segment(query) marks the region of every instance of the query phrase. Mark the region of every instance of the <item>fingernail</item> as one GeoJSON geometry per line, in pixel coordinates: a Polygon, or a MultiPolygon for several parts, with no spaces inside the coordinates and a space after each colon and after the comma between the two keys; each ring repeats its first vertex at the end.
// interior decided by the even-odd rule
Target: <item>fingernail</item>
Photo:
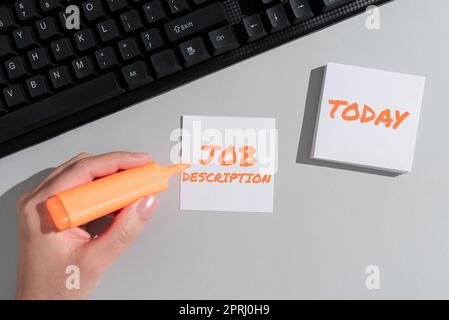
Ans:
{"type": "Polygon", "coordinates": [[[149,155],[145,153],[142,153],[136,152],[132,154],[134,155],[133,156],[137,158],[142,158],[149,159],[149,155]]]}
{"type": "Polygon", "coordinates": [[[154,196],[150,196],[145,198],[141,200],[136,209],[138,213],[144,220],[148,220],[153,213],[157,206],[158,202],[158,201],[154,196]]]}

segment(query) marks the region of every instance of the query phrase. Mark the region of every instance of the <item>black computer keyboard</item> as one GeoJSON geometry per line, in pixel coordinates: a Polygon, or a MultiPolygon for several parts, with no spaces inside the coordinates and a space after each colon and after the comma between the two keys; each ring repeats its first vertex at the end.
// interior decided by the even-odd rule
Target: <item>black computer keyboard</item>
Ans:
{"type": "Polygon", "coordinates": [[[390,0],[150,0],[17,0],[0,1],[0,156],[3,156],[176,87],[287,42],[347,18],[363,11],[370,5],[380,5],[390,0]],[[80,12],[80,19],[76,19],[75,11],[66,11],[67,6],[76,5],[80,12]]]}

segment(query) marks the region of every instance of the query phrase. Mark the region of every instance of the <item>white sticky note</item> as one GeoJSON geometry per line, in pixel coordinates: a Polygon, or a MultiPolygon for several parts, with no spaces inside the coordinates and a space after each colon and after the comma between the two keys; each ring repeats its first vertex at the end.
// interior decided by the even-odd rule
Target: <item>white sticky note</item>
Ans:
{"type": "Polygon", "coordinates": [[[239,212],[273,212],[273,201],[274,177],[276,170],[277,144],[277,137],[275,125],[275,119],[265,118],[250,118],[195,116],[183,116],[182,123],[182,162],[191,164],[191,167],[182,174],[181,183],[180,210],[197,210],[239,212]]]}
{"type": "Polygon", "coordinates": [[[336,64],[328,64],[326,68],[311,157],[317,159],[377,169],[399,173],[406,173],[412,170],[413,161],[425,81],[424,77],[351,66],[336,64]]]}

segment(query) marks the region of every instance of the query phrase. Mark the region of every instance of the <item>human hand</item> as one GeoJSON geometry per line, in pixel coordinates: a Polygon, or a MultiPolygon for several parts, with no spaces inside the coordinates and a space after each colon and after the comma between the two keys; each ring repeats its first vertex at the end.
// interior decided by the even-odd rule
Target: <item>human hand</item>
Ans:
{"type": "Polygon", "coordinates": [[[104,273],[108,268],[140,234],[146,222],[152,214],[157,205],[157,200],[153,197],[144,198],[121,210],[107,230],[97,238],[93,239],[84,227],[58,231],[50,217],[44,202],[51,196],[57,193],[89,182],[95,179],[109,175],[121,170],[141,166],[150,161],[148,155],[137,153],[115,152],[96,156],[83,153],[63,164],[50,173],[34,190],[23,195],[17,203],[17,218],[19,229],[19,256],[18,279],[16,299],[85,299],[92,293],[104,273]],[[70,289],[66,287],[66,268],[73,265],[79,268],[80,282],[80,289],[70,289]]]}

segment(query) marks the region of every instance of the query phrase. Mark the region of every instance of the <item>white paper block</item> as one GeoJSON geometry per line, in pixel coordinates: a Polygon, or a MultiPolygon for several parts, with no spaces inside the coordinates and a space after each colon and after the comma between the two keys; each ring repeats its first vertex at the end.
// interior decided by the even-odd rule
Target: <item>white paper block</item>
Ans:
{"type": "Polygon", "coordinates": [[[423,77],[331,63],[326,66],[312,149],[311,158],[316,159],[400,173],[411,173],[413,161],[425,81],[423,77]],[[337,108],[332,119],[331,112],[336,105],[332,101],[346,101],[349,105],[343,105],[337,108]],[[390,113],[392,121],[388,121],[388,109],[390,113]],[[381,114],[383,122],[376,122],[381,114]],[[354,103],[358,104],[357,113],[354,103]]]}
{"type": "MultiPolygon", "coordinates": [[[[236,212],[259,212],[268,213],[273,212],[274,175],[276,170],[276,150],[277,136],[272,140],[275,133],[275,119],[259,118],[213,117],[201,116],[183,116],[182,162],[191,164],[190,168],[183,173],[181,181],[180,210],[198,210],[236,212]],[[231,183],[205,182],[192,182],[191,178],[185,179],[186,175],[191,175],[196,173],[207,173],[211,180],[218,174],[246,174],[245,178],[235,180],[231,183]],[[262,159],[262,155],[257,155],[257,162],[253,165],[246,167],[240,165],[242,153],[237,150],[245,146],[252,146],[262,153],[271,155],[262,159]],[[214,161],[206,165],[199,163],[193,154],[201,149],[201,145],[220,145],[220,150],[215,153],[214,161]],[[218,160],[221,151],[230,146],[235,146],[237,158],[237,163],[229,166],[221,166],[218,160]],[[250,176],[254,177],[258,174],[262,177],[270,174],[271,178],[268,183],[245,183],[250,176]],[[226,132],[232,132],[236,133],[237,138],[232,141],[226,139],[226,132]],[[263,151],[263,145],[271,145],[273,150],[263,151]],[[215,136],[223,138],[216,141],[215,136]],[[256,139],[246,139],[252,137],[256,139]]],[[[208,159],[208,152],[202,153],[201,159],[208,159]]]]}

